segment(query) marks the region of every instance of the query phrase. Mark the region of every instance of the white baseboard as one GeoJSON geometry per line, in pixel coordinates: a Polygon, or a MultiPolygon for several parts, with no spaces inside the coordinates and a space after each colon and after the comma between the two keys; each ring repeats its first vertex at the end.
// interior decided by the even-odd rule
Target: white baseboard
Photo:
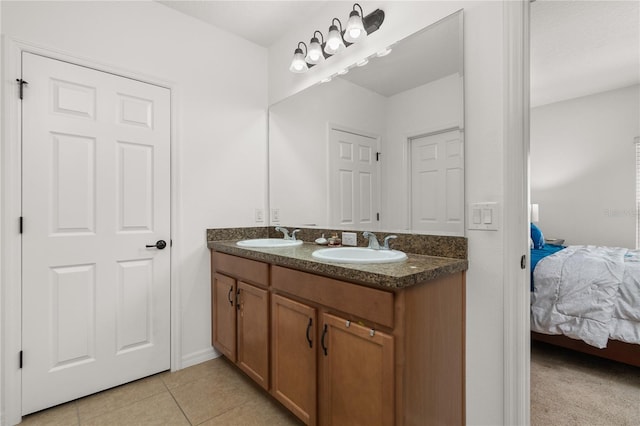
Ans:
{"type": "Polygon", "coordinates": [[[210,348],[188,354],[182,357],[181,364],[181,369],[189,367],[221,356],[221,354],[212,347],[210,348]]]}

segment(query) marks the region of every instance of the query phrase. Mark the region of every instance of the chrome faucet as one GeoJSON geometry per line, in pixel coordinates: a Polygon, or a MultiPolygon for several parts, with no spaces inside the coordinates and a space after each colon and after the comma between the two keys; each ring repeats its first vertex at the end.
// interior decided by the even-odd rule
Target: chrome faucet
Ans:
{"type": "Polygon", "coordinates": [[[293,238],[289,235],[289,231],[285,228],[277,226],[275,228],[276,233],[277,232],[282,232],[284,235],[284,239],[286,240],[290,240],[293,238]]]}
{"type": "Polygon", "coordinates": [[[389,240],[398,238],[397,237],[397,235],[389,235],[384,238],[384,241],[382,249],[385,250],[390,250],[389,244],[389,240]]]}
{"type": "Polygon", "coordinates": [[[299,230],[301,229],[295,229],[290,236],[288,229],[278,226],[274,229],[278,232],[282,232],[284,235],[284,240],[291,240],[296,241],[296,234],[301,231],[299,230]]]}
{"type": "Polygon", "coordinates": [[[364,238],[368,238],[368,248],[377,250],[381,249],[378,241],[376,235],[370,232],[366,231],[362,233],[364,238]]]}

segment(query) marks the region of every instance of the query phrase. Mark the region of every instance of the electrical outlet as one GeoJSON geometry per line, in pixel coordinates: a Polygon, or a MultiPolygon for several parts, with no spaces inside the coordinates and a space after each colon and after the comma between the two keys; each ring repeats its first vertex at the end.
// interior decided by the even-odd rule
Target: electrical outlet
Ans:
{"type": "Polygon", "coordinates": [[[272,222],[279,222],[280,220],[280,214],[279,209],[275,208],[271,211],[272,222]]]}
{"type": "Polygon", "coordinates": [[[264,222],[264,210],[262,209],[257,208],[256,210],[255,208],[255,222],[259,222],[258,223],[264,222]]]}
{"type": "Polygon", "coordinates": [[[347,246],[357,246],[357,234],[353,232],[342,232],[342,245],[347,246]]]}

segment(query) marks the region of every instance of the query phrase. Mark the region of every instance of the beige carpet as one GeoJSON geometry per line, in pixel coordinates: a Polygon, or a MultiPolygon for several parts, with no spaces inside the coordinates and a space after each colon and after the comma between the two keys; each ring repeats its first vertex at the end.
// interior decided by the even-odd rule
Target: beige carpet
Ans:
{"type": "Polygon", "coordinates": [[[640,368],[630,366],[579,353],[538,342],[532,342],[531,365],[531,426],[572,425],[602,426],[609,425],[640,425],[640,368]]]}

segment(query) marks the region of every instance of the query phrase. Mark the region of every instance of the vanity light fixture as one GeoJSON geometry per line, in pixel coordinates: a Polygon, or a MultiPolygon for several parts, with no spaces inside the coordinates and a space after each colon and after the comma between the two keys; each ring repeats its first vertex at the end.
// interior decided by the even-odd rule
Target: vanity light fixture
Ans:
{"type": "MultiPolygon", "coordinates": [[[[321,62],[329,57],[342,51],[350,45],[363,39],[368,35],[378,30],[384,21],[385,15],[384,11],[378,9],[363,17],[364,13],[362,8],[358,3],[354,3],[353,9],[350,13],[346,28],[343,32],[342,23],[339,18],[333,18],[329,30],[326,41],[320,31],[315,30],[308,47],[304,42],[299,42],[298,46],[295,50],[293,59],[289,70],[296,73],[302,73],[307,71],[311,67],[321,62]],[[305,50],[304,55],[300,45],[305,45],[305,50]]],[[[364,59],[362,65],[366,64],[367,59],[364,59]]]]}
{"type": "Polygon", "coordinates": [[[302,73],[308,71],[308,66],[306,60],[305,62],[305,57],[301,48],[300,49],[300,45],[305,45],[305,52],[307,49],[307,45],[303,42],[299,42],[297,47],[294,52],[294,56],[289,69],[291,72],[298,73],[302,73]]]}
{"type": "Polygon", "coordinates": [[[356,63],[357,66],[360,67],[364,66],[364,65],[368,64],[369,60],[368,58],[364,58],[356,63]]]}
{"type": "Polygon", "coordinates": [[[313,37],[311,38],[307,54],[305,59],[307,63],[312,64],[317,64],[324,60],[325,58],[322,46],[324,43],[324,37],[320,31],[316,30],[313,37]],[[316,33],[320,35],[321,42],[316,36],[316,33]]]}
{"type": "Polygon", "coordinates": [[[345,68],[341,70],[336,74],[340,75],[344,75],[348,73],[349,72],[349,68],[345,68]]]}
{"type": "Polygon", "coordinates": [[[367,36],[362,19],[363,11],[362,7],[358,3],[354,3],[353,9],[350,13],[346,29],[344,35],[344,39],[346,42],[353,43],[357,42],[363,39],[367,36]],[[360,9],[360,13],[356,10],[356,6],[360,9]]]}
{"type": "Polygon", "coordinates": [[[342,28],[341,21],[337,18],[333,18],[332,23],[333,24],[329,27],[329,31],[326,44],[325,43],[324,51],[328,54],[332,55],[344,50],[345,46],[342,36],[342,28]],[[340,30],[338,32],[338,28],[334,23],[336,20],[340,26],[340,30]]]}

